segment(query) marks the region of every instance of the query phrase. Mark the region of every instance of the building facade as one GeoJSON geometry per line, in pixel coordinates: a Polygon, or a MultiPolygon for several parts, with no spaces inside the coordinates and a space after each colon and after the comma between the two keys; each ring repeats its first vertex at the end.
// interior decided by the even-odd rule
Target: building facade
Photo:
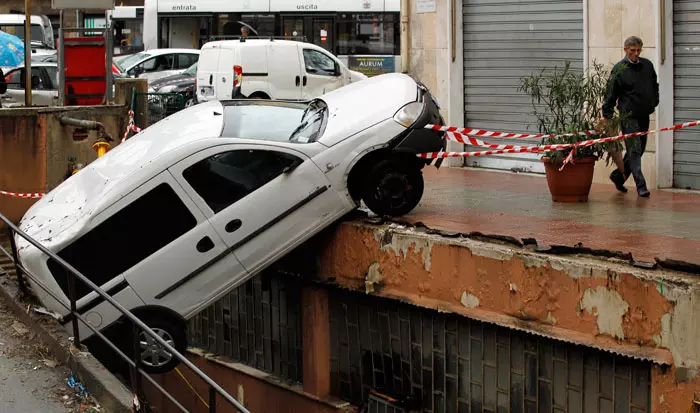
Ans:
{"type": "MultiPolygon", "coordinates": [[[[700,60],[700,0],[655,1],[529,0],[492,4],[478,0],[450,1],[411,1],[407,13],[411,46],[402,52],[410,55],[408,71],[420,78],[438,95],[450,124],[491,130],[524,132],[536,130],[529,99],[517,90],[519,79],[541,68],[561,66],[568,60],[574,68],[585,68],[596,62],[609,67],[623,58],[623,40],[632,34],[641,37],[644,43],[642,56],[654,62],[660,85],[660,104],[651,118],[651,129],[700,119],[700,81],[694,72],[700,60]]],[[[658,188],[700,189],[700,129],[651,134],[643,161],[647,182],[658,188]]],[[[539,173],[543,173],[543,166],[536,156],[519,154],[450,161],[452,166],[469,166],[539,173]]],[[[605,183],[612,167],[599,162],[594,180],[605,183]]],[[[462,150],[462,144],[449,144],[453,150],[462,150]]]]}

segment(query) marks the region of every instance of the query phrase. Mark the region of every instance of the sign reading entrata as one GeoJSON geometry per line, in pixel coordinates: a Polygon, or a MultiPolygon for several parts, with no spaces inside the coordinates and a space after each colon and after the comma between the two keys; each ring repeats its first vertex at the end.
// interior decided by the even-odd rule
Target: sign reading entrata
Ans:
{"type": "Polygon", "coordinates": [[[369,77],[387,73],[391,73],[395,72],[394,56],[348,56],[348,69],[362,73],[369,77]]]}

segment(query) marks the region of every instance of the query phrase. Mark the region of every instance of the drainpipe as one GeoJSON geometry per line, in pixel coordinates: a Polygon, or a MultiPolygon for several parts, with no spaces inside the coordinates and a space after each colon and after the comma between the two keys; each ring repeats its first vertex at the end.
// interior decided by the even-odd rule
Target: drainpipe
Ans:
{"type": "Polygon", "coordinates": [[[410,41],[409,33],[410,11],[410,7],[409,0],[401,0],[400,9],[400,15],[401,29],[400,33],[401,37],[401,67],[402,73],[409,73],[410,41]]]}
{"type": "Polygon", "coordinates": [[[107,133],[103,124],[99,122],[72,118],[64,116],[59,118],[62,125],[74,126],[77,128],[82,129],[82,132],[77,129],[74,135],[74,141],[76,136],[87,137],[87,133],[81,134],[84,130],[98,130],[98,137],[96,141],[92,146],[92,147],[97,153],[98,158],[104,155],[111,147],[110,142],[114,139],[107,133]]]}

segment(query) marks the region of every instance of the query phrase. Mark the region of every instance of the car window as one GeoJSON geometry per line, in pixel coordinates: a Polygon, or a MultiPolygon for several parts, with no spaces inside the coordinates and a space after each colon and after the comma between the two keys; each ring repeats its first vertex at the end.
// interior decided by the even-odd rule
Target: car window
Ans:
{"type": "MultiPolygon", "coordinates": [[[[194,228],[198,222],[170,185],[162,183],[133,202],[120,210],[57,254],[63,258],[99,286],[113,279],[194,228]],[[117,255],[105,256],[103,251],[120,251],[117,255]]],[[[53,260],[49,260],[48,265],[62,290],[67,294],[68,290],[65,270],[53,260]]],[[[75,287],[78,299],[92,291],[83,282],[76,282],[75,287]]]]}
{"type": "MultiPolygon", "coordinates": [[[[8,75],[10,80],[12,84],[8,84],[8,89],[18,89],[25,90],[25,71],[24,67],[12,72],[8,75]]],[[[32,67],[32,76],[37,77],[39,82],[38,84],[31,89],[36,90],[51,90],[53,85],[46,85],[45,82],[44,76],[42,72],[42,68],[32,67]]]]}
{"type": "Polygon", "coordinates": [[[182,175],[185,179],[215,213],[217,213],[245,197],[283,173],[284,169],[301,160],[291,155],[279,152],[263,150],[234,150],[221,153],[207,158],[185,169],[182,175]]]}
{"type": "Polygon", "coordinates": [[[191,76],[195,76],[196,75],[198,63],[194,63],[186,70],[182,73],[185,75],[191,76]]]}
{"type": "Polygon", "coordinates": [[[151,54],[141,52],[130,56],[123,59],[118,62],[115,62],[122,71],[127,69],[131,66],[138,62],[151,56],[151,54]]]}
{"type": "Polygon", "coordinates": [[[24,78],[23,73],[24,69],[16,69],[16,70],[9,72],[6,77],[7,85],[7,89],[24,89],[24,85],[23,80],[24,78]]]}
{"type": "Polygon", "coordinates": [[[304,49],[303,53],[306,70],[306,72],[315,74],[333,76],[335,72],[335,61],[325,54],[316,50],[308,49],[304,49]]]}
{"type": "Polygon", "coordinates": [[[52,90],[58,90],[58,85],[59,81],[58,76],[58,69],[55,67],[44,67],[45,70],[48,78],[51,82],[49,89],[52,90]]]}
{"type": "Polygon", "coordinates": [[[224,113],[224,125],[222,136],[234,138],[242,138],[286,142],[301,122],[306,105],[292,104],[286,105],[282,104],[274,105],[261,103],[262,104],[235,105],[227,106],[224,113]],[[269,121],[274,118],[274,122],[269,121]]]}
{"type": "Polygon", "coordinates": [[[177,69],[186,69],[188,68],[198,61],[198,55],[190,53],[183,53],[177,55],[177,69]]]}

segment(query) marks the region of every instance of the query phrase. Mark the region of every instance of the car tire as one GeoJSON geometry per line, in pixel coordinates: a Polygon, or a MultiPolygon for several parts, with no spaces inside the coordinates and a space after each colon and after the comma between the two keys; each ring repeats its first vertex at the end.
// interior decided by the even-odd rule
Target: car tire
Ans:
{"type": "MultiPolygon", "coordinates": [[[[151,374],[161,374],[172,370],[180,363],[179,359],[166,351],[157,349],[163,349],[157,343],[154,338],[139,328],[139,341],[141,349],[141,365],[143,370],[151,374]]],[[[187,336],[182,324],[160,314],[152,314],[138,317],[143,322],[179,352],[183,355],[187,348],[187,336]]],[[[128,344],[125,344],[126,354],[133,357],[133,340],[128,340],[128,344]]],[[[131,322],[125,324],[131,333],[125,336],[133,339],[133,328],[131,322]]]]}
{"type": "Polygon", "coordinates": [[[195,105],[194,98],[189,98],[191,99],[186,100],[184,106],[186,108],[187,108],[191,107],[195,105]]]}
{"type": "Polygon", "coordinates": [[[368,208],[377,215],[398,217],[408,214],[418,205],[422,197],[424,189],[424,182],[422,173],[420,169],[402,165],[396,161],[388,160],[382,160],[370,172],[365,180],[362,199],[368,208]]]}

